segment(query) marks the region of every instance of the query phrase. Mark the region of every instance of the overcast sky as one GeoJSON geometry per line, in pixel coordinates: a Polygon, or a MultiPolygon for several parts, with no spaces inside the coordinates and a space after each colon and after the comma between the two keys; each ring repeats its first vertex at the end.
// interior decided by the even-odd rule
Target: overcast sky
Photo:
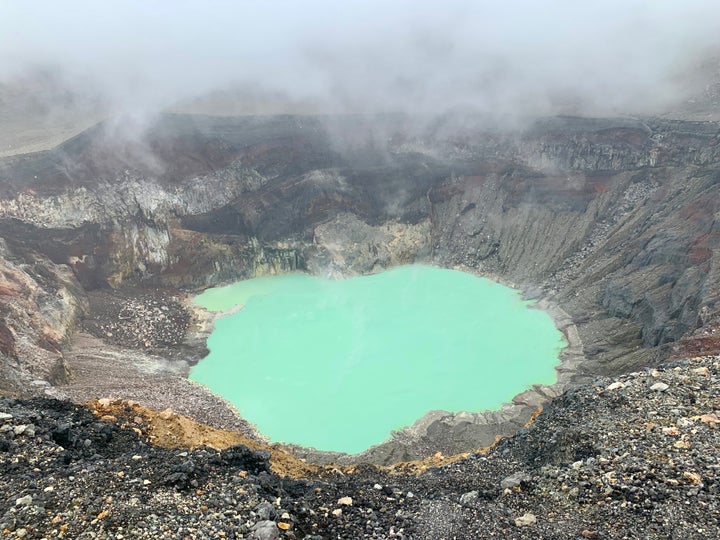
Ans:
{"type": "Polygon", "coordinates": [[[376,110],[441,111],[456,107],[470,107],[482,111],[542,111],[559,103],[576,103],[588,108],[628,109],[672,97],[684,85],[681,75],[720,45],[720,0],[342,0],[183,1],[179,0],[71,1],[0,0],[0,81],[7,81],[30,69],[57,68],[76,88],[101,93],[120,110],[155,110],[212,90],[246,85],[286,95],[295,100],[320,100],[333,110],[376,110]]]}

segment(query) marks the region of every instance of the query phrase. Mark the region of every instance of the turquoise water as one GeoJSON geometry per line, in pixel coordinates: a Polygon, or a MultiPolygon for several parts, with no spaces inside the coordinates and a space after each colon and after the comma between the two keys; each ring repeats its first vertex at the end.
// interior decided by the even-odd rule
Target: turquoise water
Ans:
{"type": "Polygon", "coordinates": [[[207,342],[211,354],[192,369],[191,378],[232,402],[246,419],[272,440],[355,454],[390,437],[391,431],[412,424],[429,410],[474,411],[497,408],[534,383],[552,384],[564,339],[547,313],[529,307],[513,289],[463,272],[423,266],[405,266],[374,275],[342,280],[328,280],[301,274],[252,279],[209,290],[195,298],[195,302],[211,310],[226,311],[242,304],[242,309],[216,321],[216,328],[207,342]]]}

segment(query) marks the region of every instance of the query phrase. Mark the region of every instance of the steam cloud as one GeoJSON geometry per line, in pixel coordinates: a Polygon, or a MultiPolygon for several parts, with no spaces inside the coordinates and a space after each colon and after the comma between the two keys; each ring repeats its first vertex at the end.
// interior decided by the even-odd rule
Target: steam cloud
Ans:
{"type": "Polygon", "coordinates": [[[330,112],[396,111],[434,113],[464,108],[484,113],[544,114],[556,112],[611,111],[635,112],[662,106],[683,96],[694,81],[687,79],[708,57],[716,73],[720,41],[720,3],[716,0],[502,0],[450,0],[441,2],[364,0],[339,2],[335,0],[213,1],[206,0],[30,1],[0,3],[0,83],[9,83],[34,72],[51,73],[76,94],[101,97],[114,111],[142,113],[165,109],[210,93],[237,92],[246,97],[279,103],[279,107],[303,107],[330,112]]]}

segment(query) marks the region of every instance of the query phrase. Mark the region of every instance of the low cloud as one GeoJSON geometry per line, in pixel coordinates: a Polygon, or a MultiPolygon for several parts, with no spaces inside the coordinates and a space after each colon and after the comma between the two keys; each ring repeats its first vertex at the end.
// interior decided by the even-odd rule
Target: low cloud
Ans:
{"type": "Polygon", "coordinates": [[[103,102],[113,112],[142,115],[174,107],[222,108],[250,111],[401,112],[434,114],[466,109],[485,114],[523,114],[644,112],[664,107],[703,89],[717,74],[720,39],[720,3],[715,0],[609,0],[581,2],[566,0],[510,1],[458,0],[435,2],[370,0],[339,2],[333,0],[217,1],[29,1],[0,3],[0,82],[10,84],[36,73],[50,74],[59,85],[77,95],[103,102]]]}

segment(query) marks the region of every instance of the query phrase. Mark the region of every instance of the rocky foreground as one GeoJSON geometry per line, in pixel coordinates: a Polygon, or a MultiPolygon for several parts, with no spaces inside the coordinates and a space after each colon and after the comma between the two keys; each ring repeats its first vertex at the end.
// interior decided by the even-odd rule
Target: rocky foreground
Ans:
{"type": "MultiPolygon", "coordinates": [[[[247,448],[237,441],[213,439],[197,439],[208,445],[193,450],[156,446],[173,433],[170,424],[156,424],[173,413],[137,417],[137,405],[127,404],[114,410],[93,409],[53,400],[0,400],[0,538],[317,538],[417,538],[438,539],[491,538],[720,538],[720,436],[720,357],[699,357],[676,362],[663,369],[632,373],[616,379],[605,378],[568,392],[550,403],[530,427],[487,450],[456,459],[434,459],[382,468],[362,464],[350,469],[294,467],[267,451],[247,448]]],[[[180,437],[175,443],[194,446],[180,437]]]]}

